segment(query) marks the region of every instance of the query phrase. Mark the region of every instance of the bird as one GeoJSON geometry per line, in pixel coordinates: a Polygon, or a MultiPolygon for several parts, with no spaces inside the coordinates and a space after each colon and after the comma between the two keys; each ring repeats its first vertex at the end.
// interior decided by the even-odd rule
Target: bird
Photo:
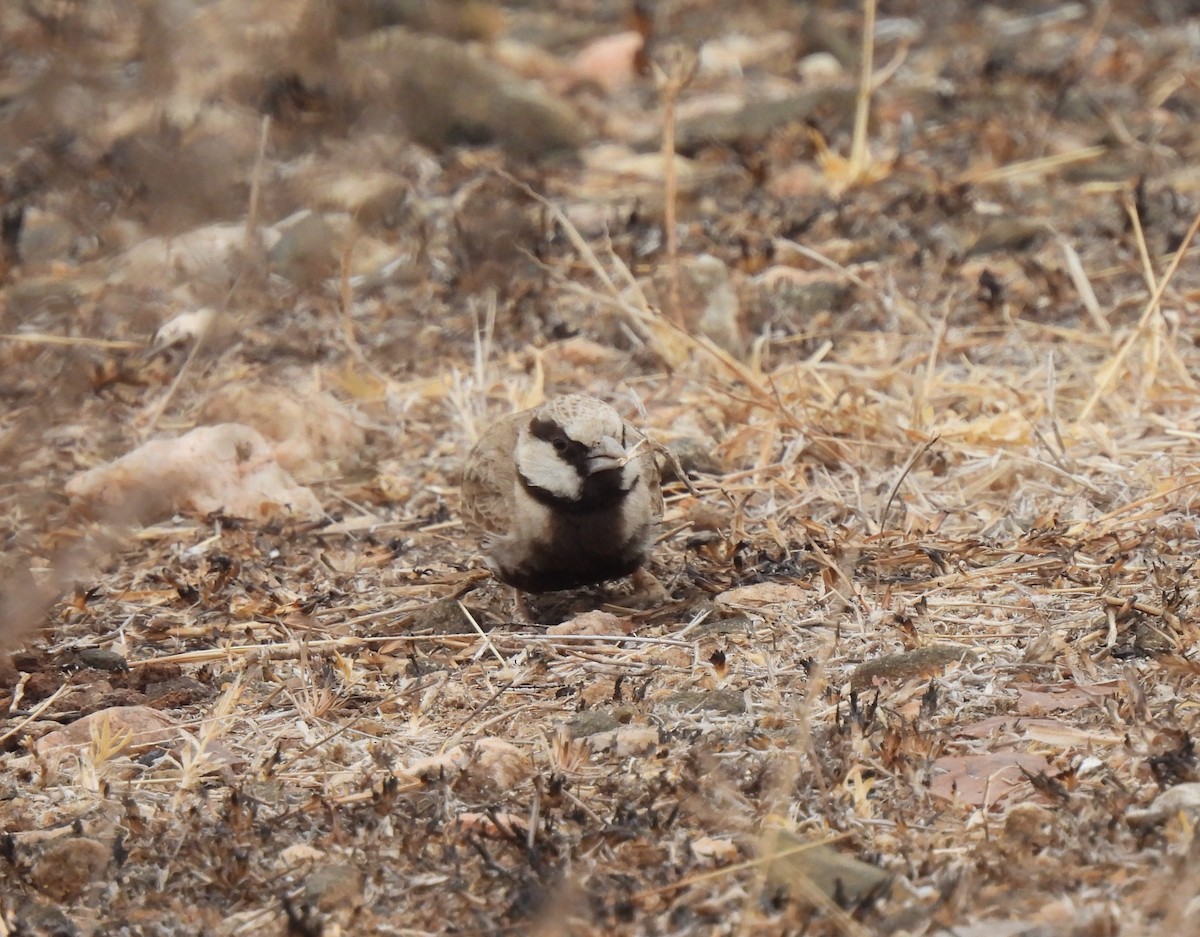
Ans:
{"type": "Polygon", "coordinates": [[[646,562],[664,510],[658,466],[646,437],[604,401],[582,394],[567,394],[502,418],[486,430],[467,455],[461,488],[462,514],[466,526],[478,536],[488,565],[497,578],[523,592],[540,593],[575,589],[633,575],[646,562]]]}

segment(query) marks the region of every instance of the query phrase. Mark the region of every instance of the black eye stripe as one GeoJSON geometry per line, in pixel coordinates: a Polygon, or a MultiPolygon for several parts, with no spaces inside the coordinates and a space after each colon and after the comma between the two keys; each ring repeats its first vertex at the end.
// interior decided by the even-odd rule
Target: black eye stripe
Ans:
{"type": "Polygon", "coordinates": [[[551,419],[535,416],[530,422],[530,433],[536,438],[548,442],[554,447],[560,458],[572,466],[581,477],[586,476],[588,451],[586,446],[568,437],[560,425],[551,419]]]}

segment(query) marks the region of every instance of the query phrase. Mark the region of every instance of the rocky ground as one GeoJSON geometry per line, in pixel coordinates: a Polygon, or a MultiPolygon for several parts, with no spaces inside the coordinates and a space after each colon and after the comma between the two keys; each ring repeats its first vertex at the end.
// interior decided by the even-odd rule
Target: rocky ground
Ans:
{"type": "Polygon", "coordinates": [[[631,934],[1175,935],[1195,931],[1200,913],[1197,616],[1200,274],[1193,239],[1200,217],[1200,13],[1189,3],[883,3],[874,15],[858,2],[424,3],[413,0],[10,0],[0,7],[0,639],[0,934],[631,934]],[[457,486],[470,443],[497,416],[576,389],[604,398],[675,453],[691,481],[670,480],[653,595],[625,583],[537,600],[525,624],[459,521],[457,486]]]}

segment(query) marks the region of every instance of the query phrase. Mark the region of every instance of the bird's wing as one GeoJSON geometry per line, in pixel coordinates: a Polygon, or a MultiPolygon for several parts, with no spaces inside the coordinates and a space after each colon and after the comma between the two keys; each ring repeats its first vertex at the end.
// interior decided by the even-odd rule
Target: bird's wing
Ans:
{"type": "MultiPolygon", "coordinates": [[[[643,444],[644,451],[637,457],[640,464],[640,473],[647,484],[650,496],[650,503],[654,521],[661,520],[664,512],[664,501],[661,488],[661,482],[657,462],[653,448],[648,439],[643,444]]],[[[640,440],[645,438],[645,434],[630,423],[625,421],[626,432],[640,440]]]]}
{"type": "Polygon", "coordinates": [[[528,410],[505,416],[488,428],[468,454],[461,487],[462,515],[467,524],[485,532],[504,535],[512,530],[513,495],[515,480],[515,451],[519,427],[523,419],[528,419],[528,410]]]}

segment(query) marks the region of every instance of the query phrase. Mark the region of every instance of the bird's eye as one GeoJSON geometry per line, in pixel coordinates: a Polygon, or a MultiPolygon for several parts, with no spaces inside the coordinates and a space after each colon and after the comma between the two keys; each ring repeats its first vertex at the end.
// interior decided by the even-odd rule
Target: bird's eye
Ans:
{"type": "Polygon", "coordinates": [[[553,440],[552,445],[556,452],[563,453],[568,449],[568,443],[565,438],[560,436],[553,440]]]}

